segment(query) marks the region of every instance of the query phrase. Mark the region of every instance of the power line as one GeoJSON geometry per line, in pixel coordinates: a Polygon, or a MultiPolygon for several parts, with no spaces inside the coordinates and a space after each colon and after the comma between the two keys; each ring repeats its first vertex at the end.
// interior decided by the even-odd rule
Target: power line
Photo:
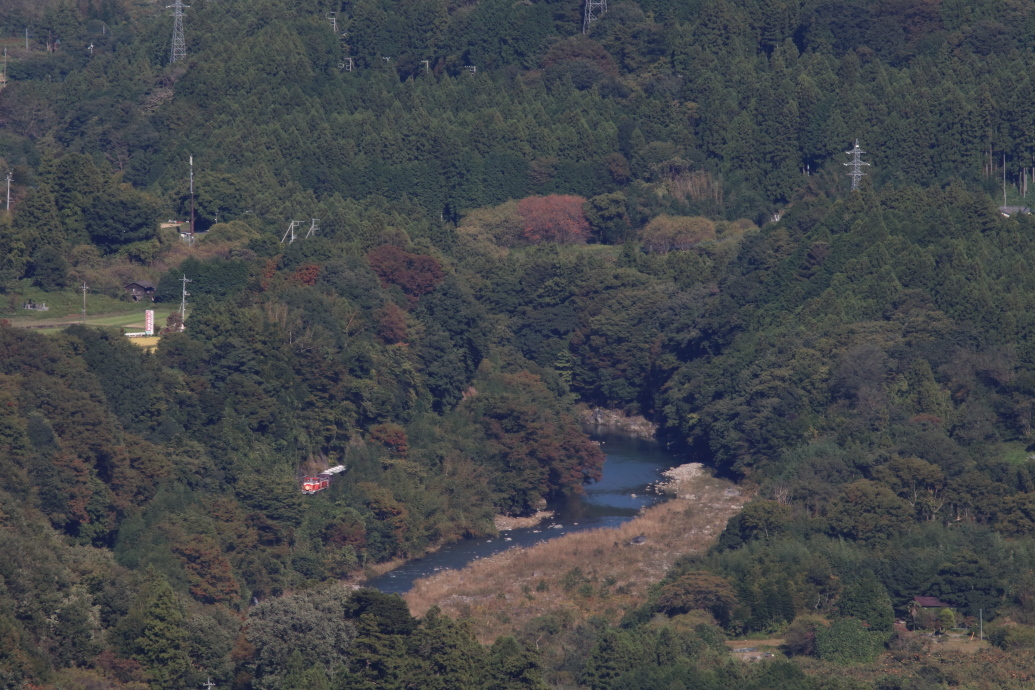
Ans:
{"type": "Polygon", "coordinates": [[[588,34],[591,22],[596,20],[607,11],[607,4],[606,0],[585,0],[583,27],[582,34],[588,34]]]}
{"type": "Polygon", "coordinates": [[[866,174],[862,169],[863,166],[870,166],[871,164],[861,160],[861,155],[865,153],[859,146],[858,139],[856,139],[855,144],[852,150],[845,153],[851,157],[849,162],[842,164],[850,168],[848,175],[851,178],[853,191],[858,189],[860,181],[866,174]]]}
{"type": "Polygon", "coordinates": [[[183,4],[182,0],[175,0],[174,4],[166,7],[173,10],[174,23],[171,46],[171,55],[170,62],[171,64],[186,58],[186,49],[183,25],[183,11],[191,7],[183,4]]]}

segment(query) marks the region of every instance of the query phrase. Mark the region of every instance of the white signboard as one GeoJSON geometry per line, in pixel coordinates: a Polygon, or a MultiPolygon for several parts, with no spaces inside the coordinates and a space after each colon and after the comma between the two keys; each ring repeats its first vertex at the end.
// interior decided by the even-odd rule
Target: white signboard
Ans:
{"type": "Polygon", "coordinates": [[[154,335],[154,310],[145,310],[145,331],[148,336],[154,335]]]}

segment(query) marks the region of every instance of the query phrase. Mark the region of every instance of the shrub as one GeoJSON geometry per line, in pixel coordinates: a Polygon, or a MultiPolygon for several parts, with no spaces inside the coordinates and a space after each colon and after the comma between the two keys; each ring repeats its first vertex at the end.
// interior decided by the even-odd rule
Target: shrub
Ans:
{"type": "Polygon", "coordinates": [[[816,648],[819,658],[841,664],[861,663],[872,662],[883,650],[887,635],[869,631],[855,618],[846,618],[835,621],[830,627],[819,626],[815,630],[816,648]]]}
{"type": "Polygon", "coordinates": [[[685,574],[675,581],[662,588],[657,605],[660,610],[670,615],[688,612],[697,609],[707,610],[723,625],[728,623],[730,615],[739,602],[732,587],[726,579],[705,571],[694,571],[685,574]]]}
{"type": "Polygon", "coordinates": [[[688,249],[704,241],[716,239],[715,225],[711,220],[701,217],[682,217],[662,215],[653,219],[641,232],[641,238],[644,248],[651,252],[663,252],[688,249]]]}

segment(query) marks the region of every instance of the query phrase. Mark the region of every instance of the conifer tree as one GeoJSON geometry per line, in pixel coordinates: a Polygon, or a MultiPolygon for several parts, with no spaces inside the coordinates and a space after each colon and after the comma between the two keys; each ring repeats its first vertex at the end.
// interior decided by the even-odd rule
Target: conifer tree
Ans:
{"type": "Polygon", "coordinates": [[[136,640],[137,653],[136,657],[148,670],[155,686],[169,690],[181,688],[185,685],[190,668],[190,661],[187,653],[185,619],[181,605],[168,581],[154,570],[148,570],[151,591],[143,611],[143,627],[142,636],[136,640]]]}

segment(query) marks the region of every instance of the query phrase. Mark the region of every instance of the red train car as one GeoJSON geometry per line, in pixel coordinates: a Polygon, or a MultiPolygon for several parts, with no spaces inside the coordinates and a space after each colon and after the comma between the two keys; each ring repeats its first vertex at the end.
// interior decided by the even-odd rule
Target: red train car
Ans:
{"type": "Polygon", "coordinates": [[[302,479],[302,491],[306,494],[314,494],[329,487],[330,480],[330,476],[322,475],[316,476],[307,476],[302,479]]]}
{"type": "Polygon", "coordinates": [[[314,476],[303,476],[301,482],[301,489],[304,494],[314,494],[328,488],[333,476],[346,470],[345,465],[337,465],[326,470],[314,476]]]}

